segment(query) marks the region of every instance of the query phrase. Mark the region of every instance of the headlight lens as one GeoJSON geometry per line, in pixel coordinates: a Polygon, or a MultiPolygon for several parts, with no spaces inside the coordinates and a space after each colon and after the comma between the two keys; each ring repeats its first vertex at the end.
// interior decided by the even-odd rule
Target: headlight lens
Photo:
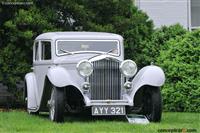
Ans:
{"type": "Polygon", "coordinates": [[[77,69],[79,72],[81,76],[87,77],[91,75],[93,71],[93,67],[92,63],[88,62],[90,61],[84,60],[82,61],[80,61],[77,65],[77,69]]]}
{"type": "Polygon", "coordinates": [[[136,74],[137,70],[137,66],[135,62],[131,60],[126,60],[122,62],[120,66],[120,69],[123,75],[129,78],[134,76],[136,74]]]}

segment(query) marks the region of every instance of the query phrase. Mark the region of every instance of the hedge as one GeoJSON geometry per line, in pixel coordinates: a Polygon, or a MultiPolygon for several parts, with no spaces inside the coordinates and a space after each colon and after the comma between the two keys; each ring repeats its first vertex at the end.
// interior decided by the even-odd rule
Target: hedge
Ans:
{"type": "Polygon", "coordinates": [[[143,66],[151,64],[151,62],[156,62],[156,59],[159,55],[161,50],[165,49],[167,46],[166,42],[179,36],[181,36],[187,33],[187,30],[182,27],[181,25],[177,24],[176,25],[168,26],[170,27],[164,26],[155,30],[152,35],[148,35],[150,36],[149,39],[146,39],[142,41],[141,46],[141,53],[137,53],[139,54],[137,60],[138,65],[139,63],[139,67],[143,67],[143,66]]]}
{"type": "Polygon", "coordinates": [[[172,39],[165,44],[166,48],[163,50],[161,50],[160,54],[156,59],[156,63],[164,69],[166,76],[166,82],[162,90],[164,106],[164,110],[167,111],[183,111],[196,112],[200,112],[200,30],[196,31],[190,32],[182,36],[177,37],[174,39],[172,39]]]}

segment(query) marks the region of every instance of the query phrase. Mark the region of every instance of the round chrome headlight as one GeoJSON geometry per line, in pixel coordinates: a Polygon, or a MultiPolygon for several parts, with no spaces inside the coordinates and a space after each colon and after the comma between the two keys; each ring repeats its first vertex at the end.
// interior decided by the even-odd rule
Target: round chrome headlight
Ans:
{"type": "Polygon", "coordinates": [[[122,62],[120,66],[120,69],[123,75],[129,78],[134,76],[136,74],[137,70],[137,66],[135,62],[131,60],[126,60],[122,62]]]}
{"type": "Polygon", "coordinates": [[[91,62],[90,64],[90,62],[86,60],[84,60],[80,61],[77,65],[77,69],[81,76],[87,77],[91,75],[93,71],[93,66],[91,62]]]}

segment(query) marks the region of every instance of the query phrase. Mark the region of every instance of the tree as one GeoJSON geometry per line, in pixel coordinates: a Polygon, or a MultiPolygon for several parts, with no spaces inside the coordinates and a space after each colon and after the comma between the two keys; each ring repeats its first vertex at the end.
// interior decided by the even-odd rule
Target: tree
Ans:
{"type": "Polygon", "coordinates": [[[30,72],[30,67],[32,63],[32,47],[35,37],[42,33],[50,31],[93,31],[110,32],[119,34],[123,36],[125,41],[125,57],[131,59],[136,60],[137,64],[137,58],[143,47],[141,42],[145,39],[149,38],[153,31],[153,26],[152,21],[149,20],[147,15],[138,10],[133,4],[132,0],[100,0],[80,0],[76,1],[72,0],[59,0],[55,1],[43,0],[33,0],[33,5],[1,5],[0,10],[0,36],[1,34],[0,43],[0,52],[1,54],[0,59],[1,63],[0,74],[8,74],[7,78],[0,76],[0,80],[1,80],[8,85],[15,86],[15,82],[19,80],[23,80],[25,73],[30,72]]]}

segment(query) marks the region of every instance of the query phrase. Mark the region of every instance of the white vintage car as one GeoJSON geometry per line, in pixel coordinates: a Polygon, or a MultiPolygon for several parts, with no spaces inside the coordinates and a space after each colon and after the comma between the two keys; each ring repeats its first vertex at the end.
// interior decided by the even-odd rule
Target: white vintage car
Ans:
{"type": "Polygon", "coordinates": [[[124,55],[123,38],[119,35],[110,33],[90,32],[50,32],[39,35],[35,40],[33,48],[33,71],[25,75],[25,94],[27,102],[27,109],[30,114],[36,114],[45,111],[49,111],[49,116],[52,121],[60,122],[64,121],[64,116],[65,112],[73,113],[80,112],[87,108],[90,108],[92,116],[115,115],[125,115],[131,113],[141,114],[146,116],[149,121],[157,122],[161,120],[162,110],[162,101],[160,87],[164,84],[165,78],[164,72],[160,67],[153,65],[147,66],[138,71],[136,63],[131,60],[124,60],[124,55]]]}

